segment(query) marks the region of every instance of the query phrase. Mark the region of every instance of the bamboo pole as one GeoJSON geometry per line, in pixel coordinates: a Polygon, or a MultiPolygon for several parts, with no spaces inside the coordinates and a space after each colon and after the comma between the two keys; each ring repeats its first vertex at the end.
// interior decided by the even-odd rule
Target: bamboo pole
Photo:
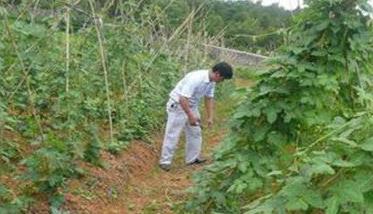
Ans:
{"type": "MultiPolygon", "coordinates": [[[[150,68],[154,62],[158,57],[165,49],[169,44],[172,41],[178,36],[183,33],[186,29],[186,27],[190,19],[203,8],[203,4],[201,4],[198,8],[190,13],[183,22],[184,23],[180,24],[170,37],[163,42],[161,46],[158,50],[154,52],[149,62],[145,67],[144,70],[145,73],[149,71],[150,68]]],[[[139,79],[136,81],[134,81],[130,84],[128,84],[128,89],[130,92],[134,86],[135,88],[136,84],[140,84],[139,79]]],[[[148,76],[141,76],[143,77],[141,80],[141,81],[145,81],[149,78],[151,78],[151,75],[146,75],[148,76]]],[[[178,51],[176,52],[181,52],[179,51],[178,51]]]]}
{"type": "Polygon", "coordinates": [[[127,65],[124,61],[122,64],[122,73],[121,71],[122,77],[123,93],[123,100],[126,104],[128,107],[128,88],[126,78],[125,72],[127,69],[127,65]]]}
{"type": "Polygon", "coordinates": [[[66,10],[65,14],[64,14],[66,26],[65,33],[65,60],[66,58],[65,67],[66,71],[65,72],[66,77],[65,90],[67,94],[69,91],[69,87],[70,69],[70,7],[67,7],[66,10]]]}
{"type": "MultiPolygon", "coordinates": [[[[193,12],[193,14],[188,22],[188,28],[187,39],[184,58],[184,67],[183,71],[184,75],[186,74],[188,67],[189,54],[190,46],[190,42],[192,31],[193,23],[195,14],[193,12]]],[[[193,11],[195,11],[194,7],[192,10],[193,11]]]]}
{"type": "Polygon", "coordinates": [[[113,142],[113,133],[112,114],[111,101],[108,77],[108,73],[107,69],[106,62],[105,52],[103,44],[102,33],[100,29],[102,25],[102,21],[97,17],[94,6],[92,2],[92,0],[89,0],[89,2],[91,9],[95,22],[95,27],[99,44],[99,49],[101,58],[101,62],[104,74],[105,88],[106,92],[107,104],[108,117],[109,121],[110,135],[110,140],[112,144],[113,142]]]}
{"type": "Polygon", "coordinates": [[[145,69],[145,73],[147,71],[162,52],[173,39],[177,36],[181,34],[185,30],[186,26],[191,19],[203,8],[204,4],[201,4],[198,8],[192,11],[187,17],[182,24],[180,24],[176,30],[173,33],[162,45],[156,53],[154,54],[149,63],[145,69]]]}
{"type": "MultiPolygon", "coordinates": [[[[4,136],[5,120],[4,120],[0,117],[0,145],[1,147],[1,143],[4,142],[5,139],[4,136]]],[[[1,104],[0,107],[0,116],[1,116],[3,110],[1,104]]],[[[7,116],[6,114],[5,117],[7,116]]],[[[1,99],[0,101],[2,101],[1,99]]]]}
{"type": "MultiPolygon", "coordinates": [[[[70,113],[70,99],[69,95],[70,87],[70,12],[71,10],[69,6],[66,6],[66,10],[64,14],[65,24],[66,22],[65,37],[65,86],[65,90],[67,98],[66,102],[67,106],[67,119],[68,127],[70,127],[70,118],[71,120],[70,113]]],[[[71,128],[67,128],[68,135],[68,139],[71,139],[71,128]]],[[[67,3],[70,4],[70,0],[67,0],[67,3]]]]}
{"type": "MultiPolygon", "coordinates": [[[[207,22],[203,22],[203,39],[205,44],[209,43],[208,42],[208,33],[206,28],[206,24],[205,23],[207,22]]],[[[202,53],[203,51],[203,61],[207,61],[208,57],[208,52],[206,48],[203,48],[202,53]]]]}

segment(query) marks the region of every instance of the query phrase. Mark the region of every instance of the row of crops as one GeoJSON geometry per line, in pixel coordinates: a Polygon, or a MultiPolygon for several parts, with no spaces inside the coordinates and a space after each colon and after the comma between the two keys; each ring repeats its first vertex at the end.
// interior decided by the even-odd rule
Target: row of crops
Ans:
{"type": "MultiPolygon", "coordinates": [[[[0,213],[17,213],[26,211],[41,193],[48,198],[51,209],[56,212],[63,202],[63,189],[70,179],[83,176],[87,173],[80,167],[82,161],[102,167],[100,155],[103,150],[116,154],[126,147],[132,139],[147,139],[148,135],[163,123],[163,107],[170,89],[179,76],[188,69],[196,68],[200,65],[206,65],[208,60],[206,54],[197,48],[197,44],[189,45],[190,52],[182,52],[185,48],[174,43],[175,39],[184,38],[188,19],[179,28],[169,31],[160,27],[166,21],[160,8],[153,4],[143,5],[136,1],[126,1],[118,5],[120,12],[127,14],[117,18],[110,16],[113,9],[104,5],[99,5],[100,1],[86,1],[81,8],[78,1],[55,2],[53,10],[38,8],[39,1],[26,1],[16,7],[7,4],[0,8],[0,71],[1,75],[0,82],[0,213]],[[79,10],[84,6],[85,10],[79,10]]],[[[204,37],[188,35],[189,40],[204,40],[204,37]]],[[[188,17],[193,17],[193,11],[188,17]]]]}

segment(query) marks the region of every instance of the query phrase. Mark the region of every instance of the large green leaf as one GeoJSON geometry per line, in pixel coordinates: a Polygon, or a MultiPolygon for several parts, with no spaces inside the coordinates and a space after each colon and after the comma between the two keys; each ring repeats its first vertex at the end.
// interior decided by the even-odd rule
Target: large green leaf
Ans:
{"type": "Polygon", "coordinates": [[[339,201],[337,197],[333,196],[334,197],[329,198],[326,203],[327,203],[327,205],[326,214],[337,214],[339,209],[339,201]]]}
{"type": "Polygon", "coordinates": [[[363,150],[372,152],[373,150],[373,137],[368,138],[367,141],[366,139],[364,143],[360,145],[363,150]]]}
{"type": "Polygon", "coordinates": [[[266,111],[267,116],[267,120],[269,123],[273,123],[277,118],[277,110],[274,108],[268,108],[266,111]]]}
{"type": "Polygon", "coordinates": [[[328,164],[324,162],[319,161],[315,161],[308,170],[311,175],[323,174],[327,174],[331,175],[335,174],[335,170],[328,164]]]}
{"type": "Polygon", "coordinates": [[[308,205],[302,198],[298,198],[298,199],[291,200],[286,203],[285,205],[287,210],[307,210],[309,206],[308,205]]]}
{"type": "Polygon", "coordinates": [[[314,190],[308,190],[303,193],[302,197],[307,203],[313,207],[318,208],[324,208],[324,202],[321,193],[314,190]]]}
{"type": "Polygon", "coordinates": [[[359,184],[351,180],[343,180],[339,182],[334,186],[333,185],[332,192],[335,193],[337,195],[341,203],[351,202],[362,203],[364,200],[363,192],[362,191],[359,184]]]}

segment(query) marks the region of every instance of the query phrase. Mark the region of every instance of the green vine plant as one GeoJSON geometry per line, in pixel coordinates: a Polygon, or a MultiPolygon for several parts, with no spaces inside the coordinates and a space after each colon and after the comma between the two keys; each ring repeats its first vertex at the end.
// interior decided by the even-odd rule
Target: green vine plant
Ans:
{"type": "Polygon", "coordinates": [[[371,15],[372,9],[366,0],[312,0],[305,2],[308,6],[295,17],[295,25],[291,28],[288,46],[282,47],[279,55],[271,61],[271,68],[262,74],[255,87],[250,90],[233,115],[230,132],[214,154],[214,163],[208,166],[195,177],[195,184],[190,201],[186,205],[186,212],[197,213],[335,213],[373,213],[373,207],[373,122],[373,36],[371,15]]]}

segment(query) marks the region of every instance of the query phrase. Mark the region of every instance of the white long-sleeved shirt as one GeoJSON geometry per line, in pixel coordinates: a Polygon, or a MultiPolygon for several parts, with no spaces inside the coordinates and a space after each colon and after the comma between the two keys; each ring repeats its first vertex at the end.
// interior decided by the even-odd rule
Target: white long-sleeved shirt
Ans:
{"type": "Polygon", "coordinates": [[[191,72],[187,74],[178,82],[173,90],[169,93],[170,98],[177,102],[179,102],[181,96],[188,98],[190,107],[194,108],[198,107],[199,102],[202,96],[210,97],[214,97],[215,82],[210,81],[209,76],[209,70],[197,70],[191,72]]]}

